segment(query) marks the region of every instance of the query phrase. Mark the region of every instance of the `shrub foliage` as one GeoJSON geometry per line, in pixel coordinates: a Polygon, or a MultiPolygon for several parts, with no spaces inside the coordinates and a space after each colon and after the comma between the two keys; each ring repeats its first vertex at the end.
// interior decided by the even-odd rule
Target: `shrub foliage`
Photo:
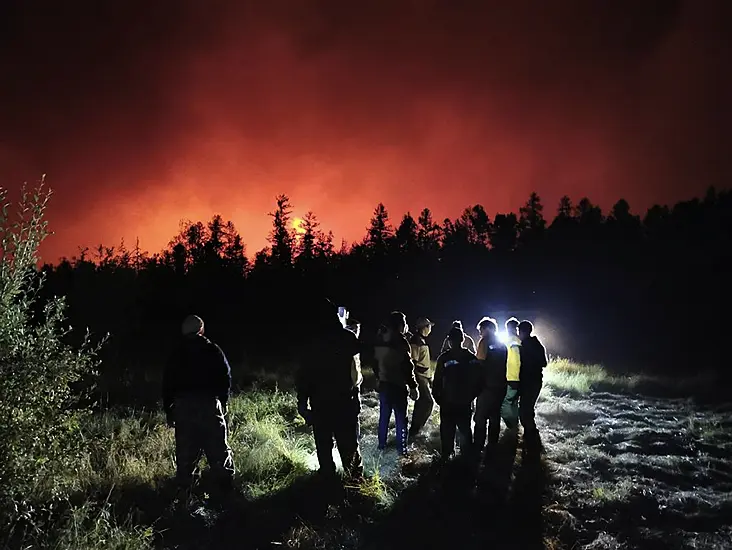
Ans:
{"type": "Polygon", "coordinates": [[[93,375],[98,365],[97,353],[103,341],[93,344],[88,333],[80,349],[73,349],[63,341],[71,329],[65,323],[65,303],[63,298],[57,297],[39,302],[38,293],[44,282],[44,277],[37,269],[37,252],[40,244],[49,233],[44,215],[52,192],[41,183],[30,193],[24,186],[19,203],[13,207],[8,200],[7,190],[0,188],[0,353],[0,433],[2,437],[0,448],[0,517],[8,518],[3,527],[11,529],[21,521],[32,524],[40,502],[52,502],[64,497],[64,472],[80,453],[78,432],[81,418],[89,412],[81,403],[80,382],[93,375]]]}

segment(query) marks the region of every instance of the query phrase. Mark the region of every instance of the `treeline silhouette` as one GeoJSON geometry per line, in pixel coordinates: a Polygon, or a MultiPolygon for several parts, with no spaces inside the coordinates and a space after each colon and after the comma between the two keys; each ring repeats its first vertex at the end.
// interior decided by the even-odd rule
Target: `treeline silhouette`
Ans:
{"type": "Polygon", "coordinates": [[[71,324],[99,335],[109,332],[112,336],[105,348],[101,390],[110,401],[154,402],[162,365],[183,316],[193,312],[205,318],[208,332],[228,353],[239,383],[250,368],[274,369],[290,363],[309,330],[308,299],[323,294],[344,305],[362,322],[366,340],[389,311],[399,308],[412,318],[424,314],[438,323],[431,344],[436,354],[452,318],[461,318],[469,329],[484,313],[504,318],[512,315],[537,320],[537,331],[543,332],[550,351],[625,369],[655,369],[691,373],[710,368],[724,371],[725,314],[730,310],[732,193],[710,188],[704,197],[681,202],[671,207],[655,205],[642,217],[633,214],[627,201],[620,199],[606,215],[586,197],[575,203],[566,195],[549,217],[537,193],[533,193],[518,213],[497,214],[492,220],[482,205],[469,206],[458,218],[437,222],[426,207],[416,218],[409,212],[394,224],[383,204],[377,206],[361,243],[334,245],[332,232],[323,231],[312,211],[305,216],[297,231],[292,228],[292,207],[287,196],[277,196],[268,247],[250,258],[235,225],[216,214],[207,222],[184,222],[166,249],[151,255],[136,245],[80,249],[78,256],[42,268],[48,277],[43,293],[67,296],[71,324]]]}

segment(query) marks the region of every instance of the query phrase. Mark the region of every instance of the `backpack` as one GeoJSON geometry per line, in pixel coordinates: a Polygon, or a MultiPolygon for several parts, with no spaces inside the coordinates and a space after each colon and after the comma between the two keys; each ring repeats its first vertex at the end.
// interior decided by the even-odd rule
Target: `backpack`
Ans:
{"type": "Polygon", "coordinates": [[[449,359],[443,363],[442,384],[442,401],[447,404],[466,405],[470,403],[478,394],[478,390],[482,387],[480,363],[473,355],[468,352],[449,359]]]}

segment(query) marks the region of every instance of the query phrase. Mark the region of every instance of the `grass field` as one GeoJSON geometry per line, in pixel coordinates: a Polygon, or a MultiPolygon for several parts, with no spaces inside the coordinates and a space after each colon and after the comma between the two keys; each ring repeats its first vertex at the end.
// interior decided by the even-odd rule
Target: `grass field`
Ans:
{"type": "MultiPolygon", "coordinates": [[[[227,511],[209,504],[205,477],[185,511],[173,507],[174,435],[161,413],[116,410],[97,415],[83,430],[88,450],[66,474],[71,496],[48,512],[47,521],[17,530],[4,546],[12,548],[98,549],[195,548],[377,548],[458,547],[585,548],[659,547],[668,548],[723,548],[732,535],[725,519],[732,510],[731,415],[730,406],[701,407],[689,399],[645,397],[636,394],[650,380],[611,376],[602,368],[557,359],[548,367],[537,413],[547,453],[534,459],[516,451],[515,442],[503,441],[493,463],[475,478],[468,479],[458,464],[443,472],[434,469],[438,440],[438,411],[407,461],[400,460],[393,446],[381,453],[375,448],[379,401],[368,381],[363,393],[361,446],[368,479],[359,487],[323,488],[312,474],[317,467],[311,433],[296,414],[295,397],[272,379],[232,398],[229,409],[230,435],[237,471],[237,496],[227,511]]],[[[31,499],[40,504],[55,499],[40,485],[31,499]]]]}

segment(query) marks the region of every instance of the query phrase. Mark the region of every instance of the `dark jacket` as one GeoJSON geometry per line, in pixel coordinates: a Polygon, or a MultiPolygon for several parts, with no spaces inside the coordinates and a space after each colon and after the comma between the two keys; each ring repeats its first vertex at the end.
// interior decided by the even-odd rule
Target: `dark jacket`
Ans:
{"type": "Polygon", "coordinates": [[[482,361],[482,365],[484,384],[484,388],[488,391],[500,393],[505,391],[505,387],[507,383],[506,376],[506,366],[508,355],[508,351],[505,345],[498,342],[491,342],[483,338],[481,338],[478,344],[478,353],[477,357],[482,361]]]}
{"type": "Polygon", "coordinates": [[[434,380],[433,393],[436,402],[441,405],[469,406],[472,401],[482,392],[484,386],[483,381],[482,363],[468,350],[462,348],[455,350],[451,349],[443,353],[438,357],[434,380]]]}
{"type": "Polygon", "coordinates": [[[204,336],[196,335],[181,337],[170,357],[163,374],[163,404],[166,415],[170,415],[177,395],[192,395],[204,397],[218,398],[225,409],[231,390],[231,375],[229,363],[221,348],[204,336]]]}
{"type": "MultiPolygon", "coordinates": [[[[463,348],[469,350],[474,354],[478,353],[474,339],[469,335],[465,332],[465,339],[462,346],[463,348]]],[[[441,354],[450,349],[451,346],[450,341],[447,335],[444,340],[442,345],[441,354]]]]}
{"type": "Polygon", "coordinates": [[[345,402],[359,393],[358,380],[354,380],[354,361],[357,365],[361,345],[353,332],[341,327],[325,332],[306,346],[301,361],[296,380],[298,405],[305,408],[309,402],[314,409],[345,402]]]}
{"type": "Polygon", "coordinates": [[[414,365],[411,354],[411,347],[404,335],[389,330],[378,333],[374,348],[374,352],[376,363],[376,372],[379,382],[401,387],[417,388],[417,383],[414,371],[414,365]]]}
{"type": "Polygon", "coordinates": [[[548,362],[545,348],[535,335],[523,340],[520,350],[521,356],[521,377],[522,381],[542,380],[543,376],[543,369],[547,366],[548,362]]]}

